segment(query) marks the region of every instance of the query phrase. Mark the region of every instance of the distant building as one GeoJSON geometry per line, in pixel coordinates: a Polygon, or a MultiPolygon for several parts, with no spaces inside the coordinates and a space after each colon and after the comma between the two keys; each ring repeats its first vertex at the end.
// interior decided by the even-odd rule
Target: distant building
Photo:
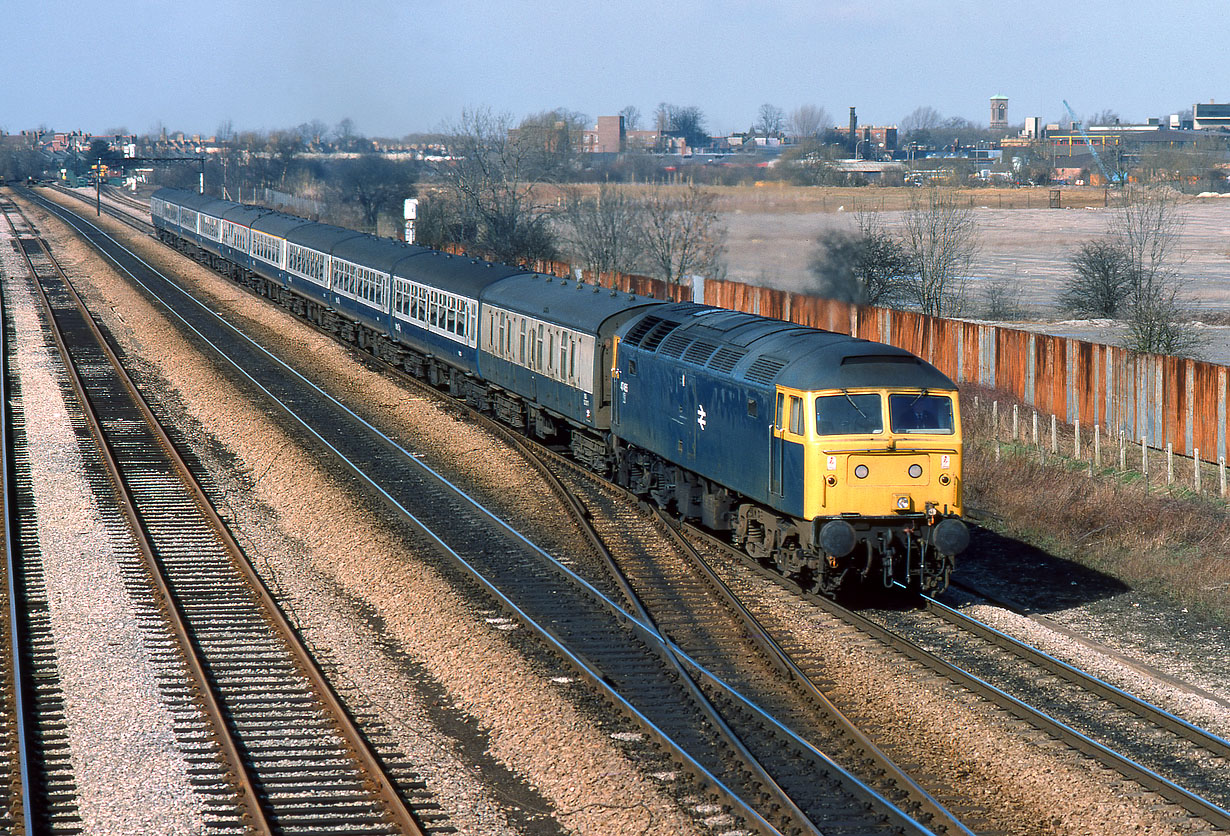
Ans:
{"type": "Polygon", "coordinates": [[[1200,130],[1230,129],[1230,104],[1222,104],[1211,102],[1204,104],[1194,104],[1193,109],[1193,129],[1200,130]]]}
{"type": "Polygon", "coordinates": [[[989,128],[994,131],[997,130],[1007,130],[1008,126],[1007,113],[1008,98],[1006,97],[997,95],[990,98],[990,117],[989,128]]]}
{"type": "Polygon", "coordinates": [[[852,156],[859,159],[870,159],[877,158],[882,154],[891,154],[898,149],[898,126],[878,126],[864,125],[854,127],[854,141],[850,140],[850,128],[838,127],[834,129],[835,133],[842,137],[845,144],[852,149],[852,156]]]}
{"type": "Polygon", "coordinates": [[[619,153],[625,151],[627,147],[627,137],[623,115],[615,116],[600,116],[594,129],[587,129],[583,135],[583,150],[590,153],[619,153]]]}

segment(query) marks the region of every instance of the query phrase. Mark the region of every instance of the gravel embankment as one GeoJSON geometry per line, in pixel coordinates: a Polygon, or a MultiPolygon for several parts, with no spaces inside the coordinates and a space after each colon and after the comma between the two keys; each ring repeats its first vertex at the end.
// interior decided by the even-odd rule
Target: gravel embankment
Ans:
{"type": "MultiPolygon", "coordinates": [[[[560,833],[624,834],[696,832],[705,811],[699,799],[675,799],[675,776],[666,769],[648,777],[639,764],[653,757],[612,732],[626,731],[558,668],[528,657],[516,646],[521,640],[508,621],[457,585],[432,549],[419,538],[391,528],[379,503],[353,495],[345,479],[271,419],[266,406],[252,404],[194,351],[154,307],[54,223],[40,219],[46,235],[62,247],[80,288],[147,382],[163,381],[160,398],[192,426],[198,456],[219,467],[214,478],[230,492],[231,526],[318,652],[332,660],[366,703],[377,708],[399,746],[417,767],[456,827],[466,833],[560,833]]],[[[257,326],[277,329],[288,336],[278,350],[333,368],[337,383],[401,425],[399,440],[432,459],[464,453],[471,478],[486,480],[494,473],[518,472],[498,445],[436,404],[415,397],[353,361],[347,351],[201,268],[177,257],[148,239],[130,245],[153,264],[170,267],[207,290],[215,309],[239,308],[257,326]]],[[[515,495],[519,485],[504,483],[497,490],[515,495]]]]}
{"type": "Polygon", "coordinates": [[[84,464],[78,436],[68,418],[63,364],[47,333],[39,304],[19,256],[11,249],[9,229],[0,226],[0,268],[7,312],[13,323],[13,372],[19,377],[45,584],[64,706],[64,732],[68,740],[77,792],[76,801],[84,832],[116,834],[191,834],[205,832],[203,798],[190,788],[187,763],[176,745],[171,716],[160,699],[158,669],[145,642],[160,638],[142,628],[137,617],[150,615],[135,608],[125,588],[120,562],[134,563],[134,555],[118,549],[109,530],[124,530],[114,504],[95,497],[82,472],[84,464]]]}

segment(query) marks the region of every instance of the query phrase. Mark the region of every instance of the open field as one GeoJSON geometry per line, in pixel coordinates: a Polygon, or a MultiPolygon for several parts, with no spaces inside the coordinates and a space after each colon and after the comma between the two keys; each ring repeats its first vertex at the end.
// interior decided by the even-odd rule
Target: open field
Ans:
{"type": "MultiPolygon", "coordinates": [[[[720,203],[728,230],[727,265],[729,279],[805,292],[812,282],[807,268],[818,233],[832,228],[853,229],[855,211],[882,211],[889,226],[898,225],[914,189],[796,189],[768,186],[723,190],[720,203]]],[[[1063,189],[1061,210],[1045,208],[1049,190],[1044,188],[968,190],[965,194],[976,211],[981,233],[981,251],[971,271],[973,278],[1005,278],[1020,283],[1026,303],[1048,313],[1068,268],[1069,254],[1083,241],[1104,232],[1108,218],[1101,189],[1063,189]]],[[[1194,198],[1187,203],[1181,248],[1186,261],[1182,269],[1194,301],[1201,310],[1230,311],[1230,199],[1194,198]]]]}

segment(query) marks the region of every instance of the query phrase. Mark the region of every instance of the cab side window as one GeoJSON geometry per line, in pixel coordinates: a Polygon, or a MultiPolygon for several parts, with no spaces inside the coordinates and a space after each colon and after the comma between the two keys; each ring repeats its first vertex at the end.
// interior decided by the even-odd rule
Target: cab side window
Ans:
{"type": "Polygon", "coordinates": [[[790,418],[789,431],[793,434],[800,435],[804,435],[804,419],[803,402],[800,397],[790,396],[790,418]]]}
{"type": "Polygon", "coordinates": [[[780,431],[784,426],[784,420],[785,396],[779,392],[776,396],[776,404],[774,426],[775,429],[780,431]]]}

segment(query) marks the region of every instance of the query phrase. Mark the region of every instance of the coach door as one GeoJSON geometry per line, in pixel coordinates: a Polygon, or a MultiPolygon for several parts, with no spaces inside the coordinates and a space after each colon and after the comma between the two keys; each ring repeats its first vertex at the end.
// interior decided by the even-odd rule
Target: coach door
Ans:
{"type": "Polygon", "coordinates": [[[785,430],[786,410],[786,395],[782,392],[777,390],[771,430],[769,460],[769,494],[782,497],[783,493],[784,444],[783,435],[785,430]]]}

